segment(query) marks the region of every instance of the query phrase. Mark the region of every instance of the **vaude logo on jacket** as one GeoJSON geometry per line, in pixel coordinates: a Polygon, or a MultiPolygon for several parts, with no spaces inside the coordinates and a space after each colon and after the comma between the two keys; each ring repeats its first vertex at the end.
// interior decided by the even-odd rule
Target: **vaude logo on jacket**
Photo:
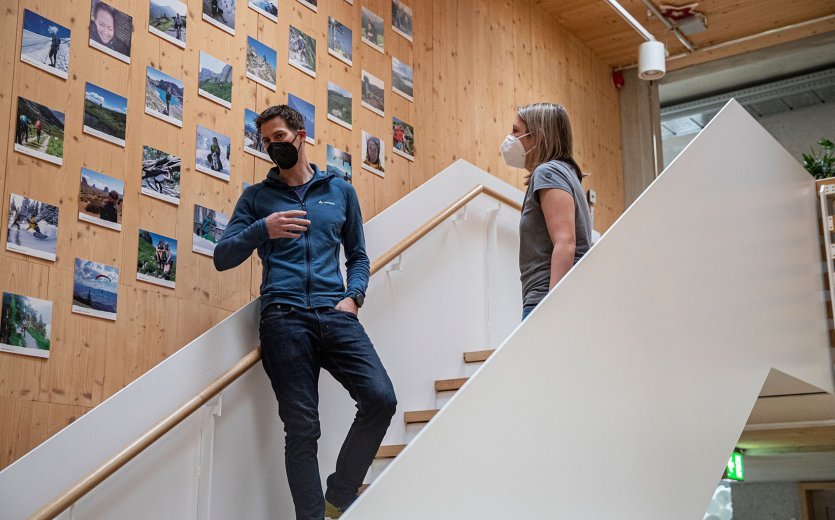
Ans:
{"type": "Polygon", "coordinates": [[[326,205],[335,206],[335,203],[331,201],[324,201],[320,200],[319,202],[318,200],[318,204],[322,205],[322,204],[326,205]]]}

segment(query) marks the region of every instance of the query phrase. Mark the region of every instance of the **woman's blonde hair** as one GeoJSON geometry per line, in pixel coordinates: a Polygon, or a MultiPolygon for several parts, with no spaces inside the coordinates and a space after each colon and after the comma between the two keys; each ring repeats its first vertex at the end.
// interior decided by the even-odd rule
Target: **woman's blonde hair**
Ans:
{"type": "MultiPolygon", "coordinates": [[[[582,176],[580,168],[573,158],[573,139],[568,114],[562,105],[550,103],[533,103],[517,108],[517,115],[527,124],[527,130],[534,142],[534,147],[529,151],[534,168],[551,160],[558,160],[568,163],[574,169],[579,181],[582,182],[582,176]]],[[[526,177],[526,184],[531,176],[526,177]]]]}

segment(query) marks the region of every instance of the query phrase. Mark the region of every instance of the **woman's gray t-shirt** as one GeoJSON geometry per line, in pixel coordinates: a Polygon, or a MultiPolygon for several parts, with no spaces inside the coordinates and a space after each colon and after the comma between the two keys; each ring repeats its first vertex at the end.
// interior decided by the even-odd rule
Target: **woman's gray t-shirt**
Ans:
{"type": "Polygon", "coordinates": [[[571,194],[574,200],[576,245],[574,263],[578,262],[591,246],[591,230],[590,213],[584,191],[574,170],[568,163],[556,160],[552,160],[537,167],[531,176],[525,197],[520,222],[520,245],[519,262],[523,294],[523,306],[537,305],[549,291],[551,262],[553,243],[549,234],[540,202],[538,192],[545,189],[561,189],[571,194]]]}

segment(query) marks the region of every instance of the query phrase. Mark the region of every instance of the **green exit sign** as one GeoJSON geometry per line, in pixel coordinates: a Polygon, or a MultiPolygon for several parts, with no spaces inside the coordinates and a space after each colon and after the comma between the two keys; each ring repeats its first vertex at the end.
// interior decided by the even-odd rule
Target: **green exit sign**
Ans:
{"type": "Polygon", "coordinates": [[[738,452],[733,452],[731,457],[727,464],[725,472],[724,478],[739,481],[744,481],[744,466],[742,453],[738,452]]]}

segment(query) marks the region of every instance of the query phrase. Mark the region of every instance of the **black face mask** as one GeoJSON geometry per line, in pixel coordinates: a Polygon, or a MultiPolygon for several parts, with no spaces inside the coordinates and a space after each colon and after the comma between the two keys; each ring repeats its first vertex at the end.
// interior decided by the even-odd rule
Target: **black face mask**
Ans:
{"type": "Polygon", "coordinates": [[[294,137],[293,141],[287,142],[273,142],[268,145],[267,152],[272,160],[280,169],[284,170],[289,169],[296,165],[298,161],[298,149],[292,144],[296,140],[294,137]]]}

